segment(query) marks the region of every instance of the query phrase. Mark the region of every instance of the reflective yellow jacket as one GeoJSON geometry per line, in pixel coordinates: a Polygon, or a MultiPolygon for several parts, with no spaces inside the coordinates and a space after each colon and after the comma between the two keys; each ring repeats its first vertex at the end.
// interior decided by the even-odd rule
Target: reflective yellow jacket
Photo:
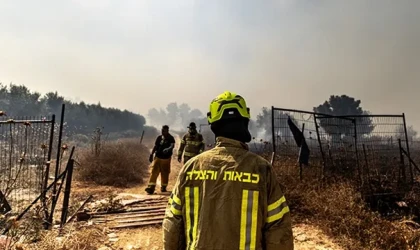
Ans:
{"type": "Polygon", "coordinates": [[[234,140],[219,137],[215,148],[207,151],[189,160],[182,168],[170,198],[163,225],[164,250],[184,250],[188,249],[203,250],[233,250],[237,249],[274,250],[293,250],[293,238],[290,214],[286,201],[272,168],[271,164],[261,157],[249,151],[246,145],[234,140]]]}
{"type": "Polygon", "coordinates": [[[194,134],[186,133],[182,138],[178,152],[178,157],[181,157],[183,152],[185,157],[191,158],[203,152],[205,146],[203,136],[199,133],[194,134]]]}

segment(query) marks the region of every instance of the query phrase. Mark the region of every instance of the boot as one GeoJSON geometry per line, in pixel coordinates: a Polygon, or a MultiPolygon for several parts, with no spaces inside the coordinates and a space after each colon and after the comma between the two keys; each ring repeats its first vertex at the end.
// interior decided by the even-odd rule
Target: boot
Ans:
{"type": "Polygon", "coordinates": [[[162,186],[161,188],[161,192],[167,192],[166,186],[162,186]]]}
{"type": "Polygon", "coordinates": [[[150,186],[145,189],[145,190],[149,195],[154,194],[155,188],[155,186],[150,186]]]}

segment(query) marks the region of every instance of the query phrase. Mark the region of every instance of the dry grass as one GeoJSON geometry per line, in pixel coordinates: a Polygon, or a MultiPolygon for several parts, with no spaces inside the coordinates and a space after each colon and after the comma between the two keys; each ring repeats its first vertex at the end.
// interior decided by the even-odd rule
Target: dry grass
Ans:
{"type": "MultiPolygon", "coordinates": [[[[412,220],[419,220],[420,208],[420,197],[417,190],[410,193],[404,199],[409,207],[403,208],[396,208],[396,202],[400,201],[386,196],[376,197],[371,205],[383,205],[379,211],[386,210],[382,215],[373,211],[360,192],[365,189],[357,184],[355,166],[355,160],[351,157],[342,156],[344,160],[335,162],[338,170],[330,169],[325,170],[325,182],[321,184],[321,165],[316,155],[312,157],[311,166],[304,167],[302,183],[299,179],[299,168],[296,163],[297,153],[287,153],[275,162],[275,168],[287,196],[294,220],[298,223],[303,219],[307,220],[316,225],[329,235],[336,239],[344,247],[348,249],[420,249],[420,226],[412,220]],[[287,158],[289,154],[293,158],[287,158]]],[[[391,160],[389,156],[380,152],[375,155],[375,161],[369,162],[369,168],[386,170],[387,178],[395,178],[391,170],[398,169],[399,163],[391,160]]],[[[374,186],[374,193],[385,193],[386,190],[397,191],[396,187],[386,183],[379,183],[380,185],[374,186]]],[[[288,149],[283,148],[283,153],[288,149]]]]}
{"type": "Polygon", "coordinates": [[[287,177],[282,177],[282,182],[285,186],[284,188],[295,221],[308,220],[318,226],[325,232],[336,239],[342,246],[351,249],[418,249],[420,241],[418,241],[419,233],[404,224],[389,221],[372,211],[366,204],[359,193],[352,185],[347,182],[343,181],[327,185],[322,187],[315,181],[308,181],[301,183],[297,178],[287,177]]]}
{"type": "Polygon", "coordinates": [[[93,226],[80,228],[75,226],[71,227],[67,226],[65,232],[61,232],[60,234],[58,230],[46,231],[41,237],[40,241],[34,244],[29,245],[25,248],[21,249],[45,250],[49,250],[53,249],[60,250],[95,250],[100,247],[105,245],[106,234],[105,234],[104,230],[93,226]]]}
{"type": "Polygon", "coordinates": [[[81,166],[77,170],[76,176],[78,180],[92,182],[101,185],[106,185],[118,187],[127,187],[131,185],[138,185],[143,183],[145,178],[148,174],[148,169],[149,163],[148,161],[149,149],[145,146],[141,144],[136,140],[129,140],[127,139],[114,142],[101,142],[100,145],[95,145],[91,150],[86,150],[80,154],[78,161],[81,166]]]}

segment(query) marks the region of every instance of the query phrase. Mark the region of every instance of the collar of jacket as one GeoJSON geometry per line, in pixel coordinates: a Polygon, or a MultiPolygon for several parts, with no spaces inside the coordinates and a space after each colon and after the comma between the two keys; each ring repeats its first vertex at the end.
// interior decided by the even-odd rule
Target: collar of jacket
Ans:
{"type": "Polygon", "coordinates": [[[239,141],[231,139],[224,137],[217,137],[216,140],[216,147],[229,147],[242,148],[248,150],[250,150],[249,149],[248,145],[239,141]]]}

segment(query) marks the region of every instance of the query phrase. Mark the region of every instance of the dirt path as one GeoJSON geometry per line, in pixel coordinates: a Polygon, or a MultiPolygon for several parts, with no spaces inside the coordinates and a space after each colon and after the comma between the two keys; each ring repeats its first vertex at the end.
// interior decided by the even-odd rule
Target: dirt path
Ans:
{"type": "MultiPolygon", "coordinates": [[[[116,249],[126,249],[137,250],[142,249],[155,250],[162,249],[162,230],[161,226],[153,226],[149,227],[134,229],[128,229],[109,232],[117,234],[118,240],[113,246],[116,249]]],[[[341,250],[343,249],[336,244],[328,237],[315,227],[304,224],[298,224],[293,227],[295,242],[295,249],[310,250],[312,249],[317,250],[341,250]]],[[[172,166],[172,170],[170,178],[169,191],[176,180],[176,177],[181,167],[181,165],[174,159],[172,166]]],[[[144,189],[147,184],[145,185],[124,190],[124,192],[129,193],[144,194],[144,189]]]]}
{"type": "MultiPolygon", "coordinates": [[[[149,227],[140,229],[136,229],[116,231],[115,233],[118,237],[118,241],[113,245],[117,249],[129,249],[136,250],[143,249],[158,250],[162,249],[162,230],[160,226],[156,226],[154,227],[149,227]]],[[[340,247],[316,228],[309,225],[299,224],[294,226],[293,230],[294,232],[295,249],[302,250],[341,250],[344,249],[340,247]]]]}
{"type": "MultiPolygon", "coordinates": [[[[162,244],[162,229],[160,225],[131,229],[112,230],[104,229],[110,238],[104,241],[109,247],[104,246],[101,250],[121,249],[128,250],[137,250],[141,249],[154,250],[158,250],[163,248],[162,244]]],[[[339,250],[343,249],[336,244],[328,237],[315,227],[305,224],[297,224],[293,226],[295,245],[295,249],[310,250],[310,249],[321,250],[339,250]]],[[[98,198],[100,197],[104,198],[107,194],[111,193],[141,194],[145,194],[144,190],[147,185],[147,180],[144,184],[132,188],[122,189],[109,188],[105,189],[100,187],[84,186],[82,183],[77,189],[81,188],[87,193],[96,193],[98,198]]],[[[173,157],[169,184],[168,189],[170,191],[175,182],[181,166],[177,161],[175,157],[176,153],[174,149],[174,157],[173,157]]],[[[156,190],[160,191],[160,177],[157,182],[157,186],[156,190]]],[[[180,140],[176,138],[177,142],[180,140]]]]}

